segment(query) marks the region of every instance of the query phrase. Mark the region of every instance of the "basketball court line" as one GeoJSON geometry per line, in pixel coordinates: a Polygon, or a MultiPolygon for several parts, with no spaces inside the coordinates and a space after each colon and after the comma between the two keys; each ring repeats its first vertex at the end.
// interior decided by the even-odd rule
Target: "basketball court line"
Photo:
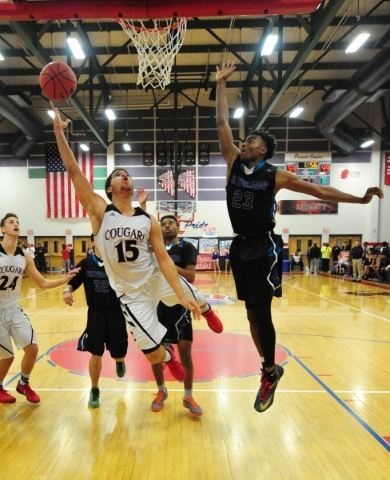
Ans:
{"type": "Polygon", "coordinates": [[[390,453],[390,444],[379,435],[355,412],[337,395],[336,396],[336,391],[331,390],[323,381],[319,379],[317,375],[312,372],[300,359],[293,355],[293,357],[302,368],[318,383],[323,387],[330,396],[355,419],[373,438],[377,441],[390,453]]]}

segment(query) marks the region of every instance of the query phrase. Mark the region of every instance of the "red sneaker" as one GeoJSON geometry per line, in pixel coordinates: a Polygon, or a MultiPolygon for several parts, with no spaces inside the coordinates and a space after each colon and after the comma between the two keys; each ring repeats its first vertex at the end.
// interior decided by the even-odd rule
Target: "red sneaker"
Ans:
{"type": "Polygon", "coordinates": [[[213,311],[210,305],[209,306],[209,310],[203,313],[202,314],[202,315],[206,320],[210,329],[216,333],[218,333],[218,334],[223,332],[223,325],[221,321],[217,315],[215,314],[218,312],[213,311]]]}
{"type": "Polygon", "coordinates": [[[162,346],[169,352],[171,356],[171,360],[169,362],[165,362],[170,372],[174,377],[176,380],[180,381],[184,381],[186,377],[186,374],[181,363],[178,360],[177,362],[173,347],[170,343],[166,343],[162,346]]]}
{"type": "Polygon", "coordinates": [[[38,403],[40,402],[40,398],[31,388],[29,384],[21,385],[19,381],[16,390],[17,392],[26,396],[26,399],[31,403],[38,403]]]}
{"type": "Polygon", "coordinates": [[[0,403],[14,403],[16,402],[16,398],[13,396],[6,390],[2,388],[0,388],[0,403]]]}

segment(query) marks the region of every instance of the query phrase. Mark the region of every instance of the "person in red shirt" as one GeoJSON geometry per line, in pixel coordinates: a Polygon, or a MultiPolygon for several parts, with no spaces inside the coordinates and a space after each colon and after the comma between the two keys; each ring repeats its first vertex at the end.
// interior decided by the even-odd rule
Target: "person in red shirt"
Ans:
{"type": "Polygon", "coordinates": [[[70,251],[69,246],[68,248],[64,242],[62,245],[62,274],[67,274],[70,270],[70,251]]]}

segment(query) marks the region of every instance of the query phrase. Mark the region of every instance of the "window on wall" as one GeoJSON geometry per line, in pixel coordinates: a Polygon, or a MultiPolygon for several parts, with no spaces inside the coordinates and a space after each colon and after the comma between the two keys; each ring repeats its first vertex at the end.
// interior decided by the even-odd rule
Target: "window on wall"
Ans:
{"type": "Polygon", "coordinates": [[[59,253],[59,243],[56,239],[54,242],[54,253],[59,253]]]}
{"type": "Polygon", "coordinates": [[[85,253],[86,253],[87,249],[86,241],[84,240],[82,240],[81,244],[82,252],[85,253]]]}

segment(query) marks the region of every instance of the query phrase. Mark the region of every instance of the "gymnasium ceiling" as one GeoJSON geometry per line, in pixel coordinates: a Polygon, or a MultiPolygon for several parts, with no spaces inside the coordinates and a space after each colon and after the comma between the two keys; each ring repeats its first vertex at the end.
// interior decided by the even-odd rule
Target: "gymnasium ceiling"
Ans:
{"type": "MultiPolygon", "coordinates": [[[[108,105],[114,110],[148,109],[158,104],[160,108],[173,108],[176,93],[177,105],[216,106],[212,96],[216,66],[229,59],[237,63],[237,69],[227,84],[229,106],[233,108],[243,99],[255,119],[255,126],[262,127],[269,116],[285,116],[297,105],[305,107],[301,118],[312,121],[316,112],[323,103],[322,96],[331,89],[340,92],[348,88],[353,74],[364,66],[381,50],[390,46],[390,0],[324,0],[316,11],[299,15],[254,15],[252,10],[265,5],[281,5],[281,9],[294,2],[284,0],[241,2],[223,1],[213,5],[202,0],[190,2],[149,0],[169,12],[177,6],[185,5],[184,14],[189,15],[188,9],[192,8],[195,15],[188,18],[187,32],[171,74],[171,84],[164,89],[144,89],[136,84],[138,69],[138,56],[134,45],[116,21],[117,12],[124,11],[130,5],[133,10],[147,1],[132,2],[122,0],[54,1],[0,1],[0,52],[4,59],[0,64],[0,92],[15,99],[24,107],[22,99],[50,126],[51,120],[46,113],[48,104],[39,87],[39,74],[43,66],[50,61],[60,61],[70,64],[78,78],[78,89],[72,100],[58,104],[71,119],[82,119],[103,145],[108,143],[95,121],[108,105]],[[78,37],[87,56],[86,60],[75,60],[67,45],[66,38],[71,35],[78,37]],[[259,53],[265,38],[271,31],[279,37],[275,51],[267,57],[261,57],[259,53]],[[346,48],[357,35],[364,32],[370,33],[370,37],[356,53],[345,53],[346,48]],[[221,9],[212,16],[205,16],[217,7],[221,9]],[[239,15],[241,7],[244,16],[239,15]]],[[[371,99],[380,102],[384,126],[388,128],[389,83],[381,87],[382,92],[371,99]]],[[[13,132],[16,128],[0,111],[0,132],[13,132]]],[[[360,121],[351,115],[346,119],[363,125],[367,104],[360,107],[360,121]]]]}

